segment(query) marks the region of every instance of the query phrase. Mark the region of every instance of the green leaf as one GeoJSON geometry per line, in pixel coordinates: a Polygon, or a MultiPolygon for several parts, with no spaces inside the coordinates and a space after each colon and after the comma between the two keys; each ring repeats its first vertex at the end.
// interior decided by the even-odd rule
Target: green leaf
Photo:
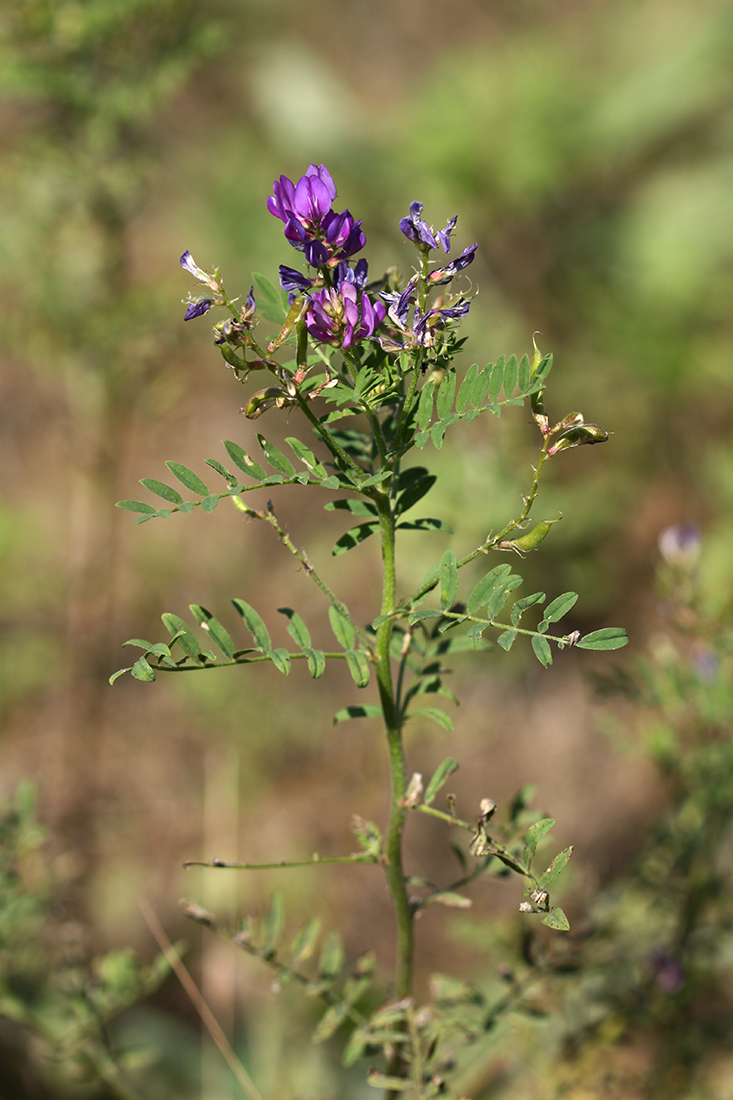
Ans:
{"type": "Polygon", "coordinates": [[[177,462],[171,461],[166,461],[165,465],[182,484],[191,491],[202,497],[206,497],[210,495],[210,491],[206,485],[195,473],[185,466],[177,462]]]}
{"type": "Polygon", "coordinates": [[[332,630],[337,640],[345,650],[351,649],[354,645],[356,635],[353,626],[335,606],[329,605],[329,619],[332,630]]]}
{"type": "Polygon", "coordinates": [[[324,940],[318,964],[318,976],[321,982],[328,985],[332,984],[338,976],[342,968],[344,960],[344,950],[342,938],[336,930],[330,930],[324,940]]]}
{"type": "Polygon", "coordinates": [[[452,368],[448,370],[439,386],[436,401],[436,414],[439,419],[444,419],[451,411],[456,388],[457,379],[455,369],[452,368]]]}
{"type": "Polygon", "coordinates": [[[312,451],[298,439],[293,437],[286,437],[286,441],[289,445],[297,457],[313,474],[319,478],[324,479],[328,477],[327,471],[323,465],[318,461],[312,451]]]}
{"type": "Polygon", "coordinates": [[[458,588],[458,572],[454,550],[447,550],[443,556],[440,567],[440,597],[441,607],[445,610],[449,610],[455,601],[458,588]]]}
{"type": "Polygon", "coordinates": [[[377,510],[375,505],[370,501],[363,500],[356,498],[343,498],[334,501],[330,501],[324,505],[324,510],[332,511],[335,510],[342,510],[350,512],[351,514],[363,517],[371,517],[377,515],[377,510]]]}
{"type": "Polygon", "coordinates": [[[282,896],[279,892],[274,892],[271,897],[270,906],[262,921],[263,942],[261,950],[265,956],[273,954],[284,927],[284,908],[282,896]]]}
{"type": "Polygon", "coordinates": [[[512,398],[516,386],[518,371],[518,367],[516,355],[512,354],[506,363],[504,370],[503,383],[504,394],[507,399],[512,398]]]}
{"type": "Polygon", "coordinates": [[[314,1031],[312,1037],[312,1042],[316,1044],[323,1042],[330,1038],[347,1018],[348,1010],[346,1006],[342,1004],[336,1004],[327,1008],[314,1031]]]}
{"type": "Polygon", "coordinates": [[[215,509],[219,502],[219,498],[218,494],[211,494],[202,501],[201,504],[202,510],[210,514],[215,509]]]}
{"type": "Polygon", "coordinates": [[[488,390],[491,374],[492,364],[488,364],[477,377],[471,401],[472,405],[474,406],[474,410],[478,410],[483,404],[488,390]]]}
{"type": "Polygon", "coordinates": [[[546,596],[544,592],[536,592],[515,602],[511,610],[511,621],[514,626],[518,625],[524,611],[538,603],[544,603],[546,596]]]}
{"type": "Polygon", "coordinates": [[[511,566],[505,563],[495,567],[477,583],[469,597],[467,604],[467,611],[469,615],[476,615],[482,606],[487,603],[493,591],[500,586],[502,582],[511,572],[511,566]]]}
{"type": "Polygon", "coordinates": [[[321,677],[325,670],[325,657],[323,651],[311,649],[304,650],[307,661],[308,670],[310,675],[313,679],[317,679],[321,677]]]}
{"type": "Polygon", "coordinates": [[[285,321],[286,313],[280,293],[266,275],[254,271],[252,275],[253,282],[257,290],[257,315],[278,325],[282,325],[285,321]]]}
{"type": "Polygon", "coordinates": [[[509,593],[523,583],[523,578],[517,574],[512,574],[502,579],[499,585],[495,587],[489,598],[486,609],[486,617],[490,620],[494,620],[503,607],[508,597],[509,593]]]}
{"type": "Polygon", "coordinates": [[[379,521],[371,521],[352,528],[343,534],[337,541],[332,549],[332,556],[338,556],[352,549],[369,537],[379,528],[379,521]]]}
{"type": "Polygon", "coordinates": [[[266,626],[257,612],[246,602],[235,597],[231,602],[244,621],[247,628],[253,635],[256,644],[259,649],[269,652],[272,648],[270,636],[266,626]]]}
{"type": "Polygon", "coordinates": [[[510,650],[517,636],[517,631],[514,629],[509,629],[500,634],[497,639],[497,643],[507,652],[510,650]]]}
{"type": "Polygon", "coordinates": [[[483,641],[482,645],[478,647],[473,644],[467,635],[452,635],[446,638],[440,638],[430,646],[430,652],[439,655],[446,655],[450,653],[461,653],[473,651],[477,648],[489,650],[491,647],[490,643],[483,641]]]}
{"type": "Polygon", "coordinates": [[[267,651],[267,655],[278,670],[284,675],[288,675],[290,671],[290,656],[287,650],[283,648],[277,648],[267,651]]]}
{"type": "Polygon", "coordinates": [[[151,517],[157,514],[157,509],[153,506],[147,503],[131,500],[124,500],[116,503],[115,507],[139,513],[143,513],[147,516],[151,517]]]}
{"type": "Polygon", "coordinates": [[[265,469],[251,459],[247,453],[237,443],[224,439],[223,444],[233,462],[244,473],[253,480],[262,481],[267,477],[265,469]]]}
{"type": "Polygon", "coordinates": [[[146,682],[153,682],[156,678],[155,673],[144,655],[137,660],[131,668],[131,674],[135,679],[146,682]]]}
{"type": "Polygon", "coordinates": [[[231,488],[237,484],[237,480],[236,476],[232,474],[216,459],[206,459],[206,463],[224,478],[228,483],[231,488]]]}
{"type": "Polygon", "coordinates": [[[551,602],[545,610],[544,615],[544,620],[551,623],[559,621],[574,605],[577,602],[578,594],[571,592],[567,592],[558,597],[551,602]]]}
{"type": "Polygon", "coordinates": [[[570,924],[563,910],[558,907],[554,907],[542,920],[542,924],[559,931],[570,931],[570,924]]]}
{"type": "Polygon", "coordinates": [[[433,531],[444,531],[451,534],[453,530],[448,524],[441,520],[430,517],[422,517],[414,520],[404,521],[397,524],[397,529],[404,530],[433,531]]]}
{"type": "Polygon", "coordinates": [[[501,355],[492,369],[488,392],[489,402],[493,405],[497,400],[502,387],[504,372],[504,356],[501,355]]]}
{"type": "Polygon", "coordinates": [[[463,414],[466,410],[471,402],[472,396],[474,392],[478,375],[479,369],[477,364],[472,364],[468,369],[460,386],[456,400],[456,410],[459,414],[463,414]]]}
{"type": "Polygon", "coordinates": [[[524,838],[523,854],[522,859],[528,869],[529,869],[534,858],[539,840],[549,832],[556,825],[556,820],[551,818],[544,818],[530,826],[526,832],[524,838]]]}
{"type": "Polygon", "coordinates": [[[118,670],[113,674],[109,678],[109,682],[112,686],[116,680],[121,676],[127,672],[131,671],[132,666],[128,666],[118,670]]]}
{"type": "Polygon", "coordinates": [[[284,476],[291,479],[295,474],[295,468],[281,451],[268,441],[265,437],[258,433],[257,439],[262,450],[271,466],[284,476]]]}
{"type": "Polygon", "coordinates": [[[552,663],[552,656],[549,643],[546,638],[540,635],[534,635],[532,638],[532,647],[537,658],[544,667],[549,667],[552,663]]]}
{"type": "Polygon", "coordinates": [[[291,945],[291,951],[290,966],[297,971],[313,954],[321,929],[321,920],[312,916],[299,931],[294,938],[291,945]]]}
{"type": "Polygon", "coordinates": [[[231,637],[225,629],[208,610],[199,605],[191,604],[190,609],[196,620],[209,634],[220,650],[232,661],[234,654],[234,647],[231,637]]]}
{"type": "Polygon", "coordinates": [[[420,716],[428,717],[449,732],[453,732],[454,728],[453,722],[448,714],[440,708],[434,707],[423,707],[409,712],[406,716],[406,719],[411,719],[420,716]]]}
{"type": "Polygon", "coordinates": [[[436,795],[450,775],[458,769],[459,763],[453,758],[449,757],[444,759],[434,773],[429,782],[424,797],[424,804],[428,806],[432,804],[436,795]]]}
{"type": "Polygon", "coordinates": [[[368,685],[370,676],[369,663],[364,652],[360,650],[352,649],[346,650],[346,660],[349,671],[357,687],[363,688],[368,685]]]}
{"type": "Polygon", "coordinates": [[[427,429],[432,417],[433,412],[435,384],[432,379],[426,383],[421,392],[418,405],[417,418],[418,427],[423,431],[427,429]]]}
{"type": "Polygon", "coordinates": [[[381,706],[376,705],[352,705],[338,711],[333,718],[333,724],[335,725],[348,720],[359,718],[381,718],[383,714],[381,706]]]}
{"type": "Polygon", "coordinates": [[[444,439],[445,433],[451,425],[460,419],[458,413],[449,413],[447,416],[433,425],[430,432],[432,442],[436,449],[441,450],[444,439]]]}
{"type": "Polygon", "coordinates": [[[593,650],[614,650],[624,647],[628,642],[628,637],[625,628],[609,627],[594,631],[580,639],[576,644],[577,648],[593,650]]]}
{"type": "Polygon", "coordinates": [[[407,1091],[413,1087],[413,1081],[409,1078],[405,1079],[387,1075],[371,1068],[368,1072],[366,1080],[368,1085],[390,1092],[407,1091]]]}
{"type": "Polygon", "coordinates": [[[550,865],[540,878],[538,882],[538,889],[545,890],[554,881],[568,863],[573,851],[573,846],[570,846],[557,854],[550,865]]]}
{"type": "Polygon", "coordinates": [[[483,632],[486,628],[486,624],[478,623],[476,624],[472,624],[468,630],[466,636],[471,642],[474,649],[482,648],[482,644],[483,640],[482,636],[483,632]]]}
{"type": "Polygon", "coordinates": [[[398,497],[395,506],[395,514],[402,514],[413,506],[426,495],[438,479],[435,475],[428,474],[423,467],[417,467],[413,468],[422,471],[422,475],[411,480],[398,497]]]}
{"type": "Polygon", "coordinates": [[[152,478],[142,478],[139,482],[150,491],[172,503],[178,505],[183,503],[183,498],[179,492],[174,488],[162,482],[152,478]]]}
{"type": "Polygon", "coordinates": [[[408,621],[411,626],[418,622],[429,619],[442,618],[443,616],[443,611],[436,609],[429,609],[425,610],[413,612],[408,616],[408,621]]]}
{"type": "Polygon", "coordinates": [[[309,632],[301,617],[292,608],[278,608],[278,612],[286,616],[289,621],[287,629],[288,632],[298,646],[303,650],[311,648],[311,640],[309,632]]]}
{"type": "Polygon", "coordinates": [[[518,375],[518,384],[520,393],[525,394],[529,386],[530,378],[530,361],[528,355],[524,354],[519,362],[518,375]]]}
{"type": "Polygon", "coordinates": [[[164,625],[187,656],[193,659],[195,664],[201,665],[201,648],[197,638],[186,623],[179,617],[171,613],[162,613],[161,618],[164,625]]]}

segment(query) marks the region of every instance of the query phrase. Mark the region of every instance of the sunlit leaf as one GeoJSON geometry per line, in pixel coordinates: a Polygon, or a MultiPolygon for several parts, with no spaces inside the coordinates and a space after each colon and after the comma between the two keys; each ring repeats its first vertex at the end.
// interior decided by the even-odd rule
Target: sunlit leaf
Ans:
{"type": "Polygon", "coordinates": [[[433,774],[428,784],[424,797],[424,804],[429,805],[433,802],[436,795],[450,775],[458,769],[459,765],[457,761],[451,757],[447,757],[439,766],[433,774]]]}
{"type": "Polygon", "coordinates": [[[624,647],[628,642],[628,637],[625,628],[608,627],[594,631],[580,639],[576,644],[577,648],[593,650],[612,650],[624,647]]]}
{"type": "Polygon", "coordinates": [[[559,621],[575,604],[578,598],[578,593],[567,592],[553,600],[547,607],[544,612],[544,620],[551,623],[559,621]]]}
{"type": "Polygon", "coordinates": [[[210,494],[210,490],[202,480],[191,470],[187,467],[177,462],[171,461],[166,461],[165,465],[183,485],[191,491],[202,497],[208,497],[210,494]]]}
{"type": "Polygon", "coordinates": [[[311,644],[311,640],[309,632],[302,618],[292,608],[278,608],[278,612],[286,616],[289,620],[287,628],[289,634],[300,648],[304,650],[310,648],[311,644]]]}
{"type": "Polygon", "coordinates": [[[353,647],[356,635],[353,626],[343,614],[334,606],[330,604],[329,609],[329,619],[332,630],[338,642],[347,650],[353,647]]]}
{"type": "Polygon", "coordinates": [[[381,707],[376,705],[351,705],[337,712],[333,718],[333,724],[335,725],[348,720],[359,718],[381,718],[383,713],[381,707]]]}
{"type": "Polygon", "coordinates": [[[251,459],[239,444],[228,440],[224,440],[223,444],[230,457],[237,467],[249,477],[254,480],[259,481],[264,480],[267,476],[265,469],[251,459]]]}
{"type": "Polygon", "coordinates": [[[440,597],[441,607],[445,610],[449,610],[455,601],[458,588],[458,572],[454,550],[447,550],[443,556],[440,568],[440,597]]]}
{"type": "Polygon", "coordinates": [[[559,931],[570,931],[570,924],[563,910],[558,907],[554,907],[550,912],[543,917],[542,924],[559,931]]]}
{"type": "Polygon", "coordinates": [[[190,609],[196,620],[207,632],[218,647],[229,659],[233,659],[235,647],[230,636],[226,630],[208,610],[199,605],[191,604],[190,609]]]}
{"type": "Polygon", "coordinates": [[[540,635],[534,635],[532,638],[532,647],[537,658],[545,668],[552,664],[552,655],[549,643],[546,638],[540,635]]]}
{"type": "Polygon", "coordinates": [[[174,488],[162,482],[152,478],[144,478],[139,480],[141,484],[155,494],[172,503],[178,505],[183,503],[183,498],[179,492],[174,488]]]}
{"type": "Polygon", "coordinates": [[[370,676],[369,663],[363,651],[349,648],[346,652],[346,660],[349,671],[357,687],[363,688],[368,685],[370,676]]]}
{"type": "Polygon", "coordinates": [[[268,651],[272,648],[270,636],[266,626],[260,616],[247,602],[237,598],[233,598],[232,603],[237,611],[243,619],[248,630],[253,634],[257,647],[262,650],[268,651]]]}

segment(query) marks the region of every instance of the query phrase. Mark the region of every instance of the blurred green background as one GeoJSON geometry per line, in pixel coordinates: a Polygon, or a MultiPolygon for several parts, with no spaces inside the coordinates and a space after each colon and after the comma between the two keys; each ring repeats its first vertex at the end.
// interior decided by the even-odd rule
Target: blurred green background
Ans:
{"type": "MultiPolygon", "coordinates": [[[[413,260],[396,224],[416,197],[436,226],[458,213],[458,246],[479,241],[464,366],[538,345],[556,356],[547,405],[557,419],[576,408],[613,434],[608,445],[557,456],[544,483],[536,515],[564,519],[526,568],[529,586],[581,592],[572,629],[626,624],[638,655],[657,631],[653,585],[657,534],[670,523],[699,523],[704,533],[703,581],[712,607],[726,608],[733,597],[731,294],[733,290],[733,4],[719,0],[548,0],[311,0],[3,0],[0,10],[0,293],[3,339],[0,354],[0,706],[4,744],[0,794],[7,797],[25,775],[36,781],[67,908],[90,953],[129,943],[149,958],[155,948],[136,901],[146,895],[172,937],[187,936],[190,964],[225,1026],[238,1035],[267,1098],[347,1095],[326,1051],[309,1048],[290,989],[277,1001],[255,964],[198,938],[175,909],[183,892],[220,911],[259,904],[276,880],[180,871],[183,858],[263,859],[350,851],[349,814],[380,817],[385,807],[385,760],[368,722],[332,729],[331,714],[353,698],[353,685],[331,669],[315,689],[298,668],[285,684],[275,669],[109,684],[125,637],[163,637],[158,614],[200,602],[225,618],[230,596],[248,599],[276,631],[274,607],[294,605],[317,630],[325,610],[273,538],[228,508],[137,526],[113,502],[138,495],[137,478],[164,476],[166,458],[200,469],[228,437],[249,449],[257,429],[276,441],[286,433],[285,417],[272,411],[255,426],[239,415],[245,397],[211,345],[209,319],[181,324],[188,281],[177,260],[187,247],[202,267],[220,266],[230,294],[246,293],[254,270],[270,275],[294,257],[264,204],[274,178],[325,161],[339,188],[339,202],[364,220],[371,273],[413,260]]],[[[650,770],[619,755],[598,731],[586,675],[593,662],[569,652],[548,671],[516,652],[468,660],[456,678],[463,699],[455,737],[415,728],[409,764],[427,773],[448,751],[465,765],[457,788],[464,807],[487,795],[501,803],[525,780],[538,783],[538,804],[560,820],[560,839],[577,843],[577,889],[591,891],[624,866],[660,795],[650,770]]],[[[411,547],[404,577],[437,561],[448,545],[470,548],[514,514],[537,447],[531,424],[518,412],[491,423],[477,421],[433,458],[440,476],[430,507],[459,532],[411,547]]],[[[388,898],[369,868],[292,873],[283,887],[294,914],[313,906],[344,931],[351,950],[391,955],[388,898]]],[[[127,1018],[130,1035],[154,1034],[164,1056],[148,1095],[229,1097],[230,1084],[198,1049],[198,1023],[171,979],[150,1005],[127,1018]]],[[[287,488],[275,501],[279,518],[324,572],[344,523],[287,488]]],[[[371,619],[379,578],[370,541],[331,566],[338,591],[356,587],[355,614],[371,619]]],[[[476,958],[431,912],[421,926],[420,974],[476,958]]],[[[417,874],[441,861],[439,832],[417,827],[408,839],[417,874]]],[[[510,912],[517,899],[509,885],[476,898],[495,911],[510,912]]],[[[68,1095],[49,1091],[32,1082],[19,1097],[68,1095]]]]}

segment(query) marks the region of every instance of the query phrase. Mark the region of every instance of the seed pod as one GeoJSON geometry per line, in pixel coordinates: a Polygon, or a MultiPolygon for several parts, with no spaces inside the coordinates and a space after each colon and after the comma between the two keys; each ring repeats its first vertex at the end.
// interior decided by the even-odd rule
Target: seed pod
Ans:
{"type": "Polygon", "coordinates": [[[248,419],[256,419],[269,409],[275,406],[280,408],[292,403],[285,390],[278,387],[269,387],[254,393],[243,412],[248,419]]]}
{"type": "Polygon", "coordinates": [[[563,450],[587,444],[591,445],[606,441],[609,437],[609,433],[594,424],[582,424],[568,430],[549,448],[547,454],[551,456],[563,450]]]}
{"type": "Polygon", "coordinates": [[[560,516],[556,520],[545,520],[537,523],[533,529],[515,540],[503,541],[499,543],[499,549],[506,550],[512,550],[522,555],[529,551],[537,549],[548,533],[551,527],[554,523],[559,522],[560,516]]]}

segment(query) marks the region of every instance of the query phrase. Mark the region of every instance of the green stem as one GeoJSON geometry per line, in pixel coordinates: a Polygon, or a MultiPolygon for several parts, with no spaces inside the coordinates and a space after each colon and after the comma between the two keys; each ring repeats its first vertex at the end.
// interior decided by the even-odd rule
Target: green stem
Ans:
{"type": "MultiPolygon", "coordinates": [[[[412,989],[414,945],[413,911],[407,894],[402,856],[402,841],[407,810],[403,803],[407,785],[406,769],[402,736],[402,725],[396,705],[392,675],[390,649],[393,621],[389,617],[379,625],[375,648],[378,686],[388,745],[391,780],[391,807],[385,839],[386,874],[388,887],[393,902],[397,927],[397,946],[395,972],[395,996],[399,1000],[409,996],[412,989]]],[[[389,616],[394,611],[396,599],[395,525],[389,496],[379,493],[376,500],[380,522],[383,562],[383,593],[381,614],[389,616]]],[[[403,1078],[409,1075],[409,1066],[398,1047],[389,1063],[387,1074],[403,1078]]]]}
{"type": "Polygon", "coordinates": [[[330,602],[350,624],[367,648],[371,650],[372,640],[362,628],[358,625],[351,615],[346,605],[340,600],[336,596],[312,566],[305,552],[296,547],[285,530],[280,525],[272,508],[269,504],[266,512],[257,512],[250,510],[257,518],[265,520],[273,527],[284,545],[302,564],[306,573],[321,590],[330,602]]]}
{"type": "Polygon", "coordinates": [[[342,463],[354,473],[359,480],[363,480],[369,475],[353,458],[346,453],[311,410],[305,397],[298,391],[297,398],[301,409],[322,438],[333,455],[338,456],[342,463]]]}
{"type": "Polygon", "coordinates": [[[182,866],[187,869],[191,867],[201,867],[221,869],[248,869],[256,870],[296,868],[324,864],[362,863],[378,863],[378,857],[365,853],[361,853],[355,855],[336,857],[322,857],[315,855],[310,859],[295,861],[280,861],[269,863],[237,863],[214,860],[208,861],[200,861],[192,860],[184,862],[182,866]]]}

